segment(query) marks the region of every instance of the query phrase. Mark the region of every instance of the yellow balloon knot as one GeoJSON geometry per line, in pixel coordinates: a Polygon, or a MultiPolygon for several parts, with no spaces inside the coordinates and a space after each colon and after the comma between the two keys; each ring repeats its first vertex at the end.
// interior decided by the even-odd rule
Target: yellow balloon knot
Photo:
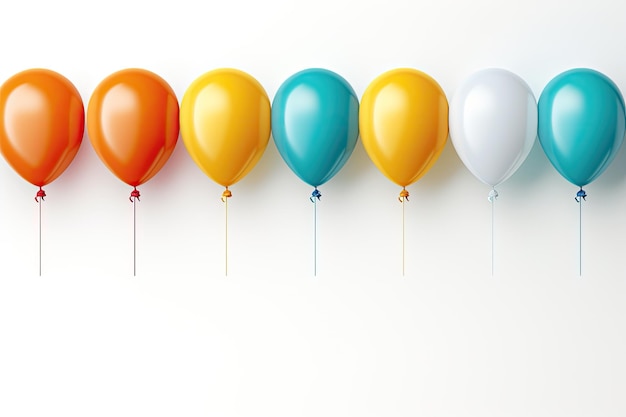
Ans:
{"type": "Polygon", "coordinates": [[[223,202],[226,202],[226,199],[232,197],[232,195],[231,191],[226,188],[226,189],[223,193],[221,198],[223,202]]]}
{"type": "Polygon", "coordinates": [[[408,201],[409,201],[409,192],[404,187],[403,189],[399,195],[398,199],[402,204],[405,200],[408,201]]]}

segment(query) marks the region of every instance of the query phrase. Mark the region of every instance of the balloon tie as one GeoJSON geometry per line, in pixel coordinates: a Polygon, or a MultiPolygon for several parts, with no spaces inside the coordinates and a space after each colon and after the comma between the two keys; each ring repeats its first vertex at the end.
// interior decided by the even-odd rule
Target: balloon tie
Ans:
{"type": "Polygon", "coordinates": [[[400,193],[398,198],[399,202],[404,203],[404,201],[409,201],[409,192],[403,186],[403,188],[400,193]]]}
{"type": "Polygon", "coordinates": [[[232,197],[232,193],[227,186],[225,190],[222,194],[221,198],[222,202],[226,203],[228,198],[232,197]]]}
{"type": "Polygon", "coordinates": [[[135,187],[134,188],[130,195],[129,200],[133,203],[136,201],[134,200],[140,201],[140,194],[139,190],[135,187]]]}
{"type": "Polygon", "coordinates": [[[576,202],[580,203],[582,198],[585,202],[586,200],[587,195],[585,191],[581,186],[580,189],[577,193],[575,198],[576,202]]]}
{"type": "Polygon", "coordinates": [[[487,198],[489,202],[494,203],[497,199],[499,196],[498,192],[497,192],[494,187],[489,193],[487,198]]]}
{"type": "Polygon", "coordinates": [[[42,188],[43,187],[39,187],[39,189],[36,195],[35,200],[37,202],[41,201],[38,199],[40,199],[43,201],[45,201],[44,197],[46,197],[46,193],[45,192],[42,188]]]}
{"type": "Polygon", "coordinates": [[[310,201],[314,203],[315,203],[315,199],[320,200],[320,199],[322,195],[316,186],[310,197],[310,201]]]}

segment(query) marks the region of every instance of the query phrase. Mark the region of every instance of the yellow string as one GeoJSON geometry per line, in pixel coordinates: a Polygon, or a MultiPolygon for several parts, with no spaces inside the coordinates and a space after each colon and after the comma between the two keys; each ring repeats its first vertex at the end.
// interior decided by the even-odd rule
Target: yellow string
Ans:
{"type": "Polygon", "coordinates": [[[409,200],[409,192],[403,187],[399,195],[398,199],[402,206],[402,276],[406,275],[405,274],[405,213],[404,202],[409,200]]]}
{"type": "Polygon", "coordinates": [[[228,274],[228,198],[233,197],[231,192],[227,186],[223,193],[221,198],[225,205],[225,276],[229,275],[228,274]]]}

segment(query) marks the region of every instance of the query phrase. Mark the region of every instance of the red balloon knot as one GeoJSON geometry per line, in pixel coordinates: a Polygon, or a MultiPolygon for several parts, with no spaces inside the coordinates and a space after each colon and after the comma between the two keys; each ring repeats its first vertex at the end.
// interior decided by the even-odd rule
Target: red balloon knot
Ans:
{"type": "Polygon", "coordinates": [[[39,200],[40,198],[42,202],[43,200],[44,202],[44,197],[46,197],[46,194],[44,190],[40,187],[40,188],[36,195],[35,200],[37,202],[41,201],[39,200]]]}
{"type": "Polygon", "coordinates": [[[398,200],[402,203],[405,201],[409,201],[409,192],[404,188],[403,188],[399,195],[398,200]]]}
{"type": "Polygon", "coordinates": [[[130,195],[129,200],[134,203],[134,200],[140,201],[140,194],[139,190],[136,189],[136,186],[133,191],[132,191],[130,195]]]}

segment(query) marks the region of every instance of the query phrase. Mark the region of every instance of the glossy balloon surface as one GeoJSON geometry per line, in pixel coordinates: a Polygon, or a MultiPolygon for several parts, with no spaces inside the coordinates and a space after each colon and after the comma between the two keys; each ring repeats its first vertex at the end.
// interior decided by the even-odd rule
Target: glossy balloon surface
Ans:
{"type": "Polygon", "coordinates": [[[266,92],[259,82],[247,73],[234,69],[225,68],[208,72],[196,79],[187,89],[181,103],[180,121],[182,138],[189,153],[196,164],[215,182],[224,186],[235,184],[249,173],[257,163],[263,154],[269,141],[271,130],[271,113],[270,102],[266,92]]]}
{"type": "Polygon", "coordinates": [[[497,68],[491,68],[476,72],[466,79],[456,91],[450,105],[450,138],[460,159],[472,174],[484,183],[493,187],[503,182],[516,172],[526,159],[536,140],[538,118],[536,101],[530,88],[524,80],[512,72],[497,68]]]}
{"type": "Polygon", "coordinates": [[[435,164],[447,141],[448,133],[448,103],[444,92],[437,82],[430,76],[420,71],[407,68],[402,68],[389,71],[376,78],[366,89],[361,101],[360,118],[360,128],[362,141],[366,151],[378,169],[392,181],[403,187],[410,185],[423,176],[435,164]]]}
{"type": "Polygon", "coordinates": [[[614,159],[623,141],[626,121],[624,102],[622,95],[615,83],[599,71],[583,68],[578,68],[561,73],[550,81],[541,94],[538,105],[539,117],[539,140],[549,160],[559,173],[571,183],[581,187],[593,181],[601,175],[614,159]]]}
{"type": "Polygon", "coordinates": [[[132,186],[137,186],[144,183],[157,174],[167,161],[174,149],[179,135],[179,112],[178,101],[172,88],[159,76],[149,71],[141,69],[125,69],[110,75],[97,86],[90,99],[87,114],[87,128],[91,142],[97,154],[107,167],[122,181],[132,186]]]}
{"type": "Polygon", "coordinates": [[[282,158],[296,175],[309,185],[317,187],[331,179],[345,164],[351,155],[358,140],[358,119],[359,105],[357,96],[350,84],[338,74],[325,69],[314,68],[301,71],[291,76],[281,85],[274,98],[272,109],[272,129],[275,143],[282,158]]]}
{"type": "Polygon", "coordinates": [[[53,71],[45,69],[31,69],[19,73],[8,79],[0,88],[0,150],[4,158],[15,171],[28,182],[41,187],[51,182],[64,172],[73,160],[79,149],[83,139],[85,118],[83,102],[76,88],[68,79],[53,71]]]}

